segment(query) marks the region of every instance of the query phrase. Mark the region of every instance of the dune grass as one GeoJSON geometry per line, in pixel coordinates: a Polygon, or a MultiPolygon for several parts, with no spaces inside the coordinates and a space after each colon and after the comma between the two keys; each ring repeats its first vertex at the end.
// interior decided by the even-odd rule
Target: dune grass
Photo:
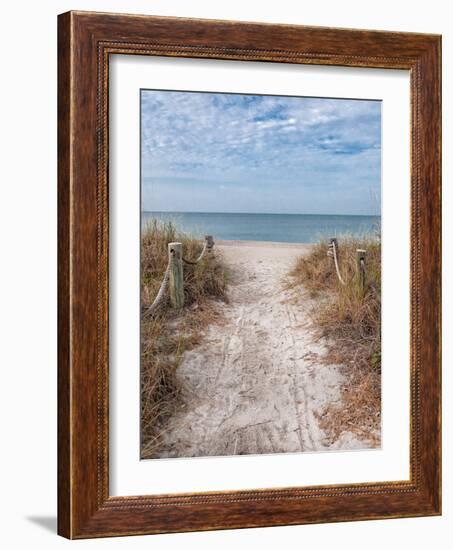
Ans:
{"type": "Polygon", "coordinates": [[[182,242],[184,256],[190,259],[197,257],[203,248],[203,240],[178,231],[174,223],[153,220],[143,229],[141,244],[141,306],[142,310],[141,327],[141,458],[152,458],[158,449],[165,421],[176,409],[181,388],[176,375],[176,370],[181,362],[184,351],[192,348],[199,342],[203,329],[216,320],[217,314],[212,304],[212,299],[226,300],[227,276],[220,255],[215,249],[195,265],[184,264],[184,282],[185,304],[183,310],[174,310],[169,303],[168,292],[158,310],[151,315],[145,313],[158,292],[168,263],[167,243],[172,242],[182,242]]]}
{"type": "Polygon", "coordinates": [[[338,239],[338,256],[340,272],[345,284],[339,283],[333,259],[327,255],[328,241],[317,243],[307,255],[299,258],[292,274],[294,284],[302,284],[314,298],[318,298],[316,310],[312,313],[314,322],[328,342],[328,352],[325,362],[344,365],[343,369],[346,381],[342,389],[342,403],[328,406],[321,417],[321,425],[333,440],[338,439],[344,431],[350,431],[367,440],[374,446],[380,442],[381,382],[381,244],[378,238],[363,238],[345,237],[338,239]],[[366,272],[365,287],[361,286],[358,275],[357,258],[356,249],[366,249],[366,272]]]}

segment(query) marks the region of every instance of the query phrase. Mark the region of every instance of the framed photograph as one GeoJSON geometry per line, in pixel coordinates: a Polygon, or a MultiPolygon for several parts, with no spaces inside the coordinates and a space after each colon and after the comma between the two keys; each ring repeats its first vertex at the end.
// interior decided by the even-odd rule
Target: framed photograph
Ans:
{"type": "Polygon", "coordinates": [[[58,530],[67,539],[435,515],[441,514],[440,242],[441,212],[441,38],[434,35],[80,12],[59,15],[58,196],[59,211],[58,530]]]}

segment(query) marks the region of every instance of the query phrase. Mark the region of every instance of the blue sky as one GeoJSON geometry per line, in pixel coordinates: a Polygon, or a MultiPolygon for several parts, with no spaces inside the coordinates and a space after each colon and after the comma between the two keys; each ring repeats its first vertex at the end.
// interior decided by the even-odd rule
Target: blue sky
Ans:
{"type": "Polygon", "coordinates": [[[142,142],[142,209],[148,211],[298,213],[327,214],[380,214],[381,144],[381,102],[372,101],[210,93],[141,90],[142,142]]]}

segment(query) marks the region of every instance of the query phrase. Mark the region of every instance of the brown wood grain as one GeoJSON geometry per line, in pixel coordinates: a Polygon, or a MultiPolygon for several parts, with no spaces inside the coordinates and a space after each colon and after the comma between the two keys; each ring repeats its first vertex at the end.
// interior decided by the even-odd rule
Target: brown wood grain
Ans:
{"type": "Polygon", "coordinates": [[[69,79],[70,75],[69,56],[69,48],[70,44],[67,38],[70,32],[70,18],[68,14],[59,18],[58,35],[58,188],[58,531],[70,537],[70,517],[71,513],[70,500],[70,436],[71,432],[70,417],[70,298],[69,273],[69,244],[70,152],[70,128],[69,79]]]}
{"type": "Polygon", "coordinates": [[[440,278],[441,144],[440,37],[432,35],[157,17],[71,12],[59,16],[58,189],[59,272],[58,281],[59,300],[58,393],[59,405],[58,532],[65,537],[76,538],[356,520],[440,514],[440,278]],[[124,497],[109,497],[108,480],[108,61],[111,54],[157,55],[329,65],[407,69],[411,75],[411,449],[411,481],[210,493],[124,497]]]}

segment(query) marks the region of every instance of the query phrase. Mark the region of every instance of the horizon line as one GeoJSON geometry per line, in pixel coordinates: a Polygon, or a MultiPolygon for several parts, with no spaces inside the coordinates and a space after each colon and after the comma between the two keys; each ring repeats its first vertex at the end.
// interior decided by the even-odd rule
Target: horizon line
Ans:
{"type": "Polygon", "coordinates": [[[230,212],[208,211],[175,211],[153,210],[145,210],[141,209],[141,213],[160,214],[164,213],[167,214],[225,214],[268,215],[289,215],[326,216],[352,216],[381,217],[381,214],[355,214],[321,213],[298,213],[276,212],[230,212]]]}

